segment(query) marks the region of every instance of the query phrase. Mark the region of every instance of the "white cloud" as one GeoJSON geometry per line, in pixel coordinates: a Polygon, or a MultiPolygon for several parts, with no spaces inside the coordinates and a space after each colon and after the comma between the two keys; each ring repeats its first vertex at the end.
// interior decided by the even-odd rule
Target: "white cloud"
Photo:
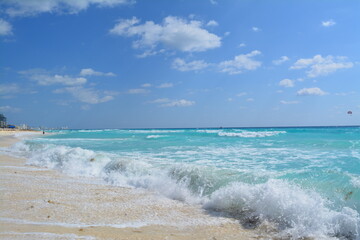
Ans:
{"type": "Polygon", "coordinates": [[[135,89],[129,89],[128,92],[130,94],[142,94],[147,93],[150,91],[145,89],[139,88],[135,89]]]}
{"type": "Polygon", "coordinates": [[[0,37],[1,35],[3,36],[8,35],[12,35],[12,28],[11,24],[6,21],[2,19],[0,19],[0,37]]]}
{"type": "Polygon", "coordinates": [[[152,101],[149,103],[160,104],[159,107],[186,107],[194,105],[196,103],[193,101],[183,99],[179,100],[173,100],[166,98],[161,98],[152,101]]]}
{"type": "Polygon", "coordinates": [[[351,62],[346,62],[347,57],[339,56],[334,57],[330,55],[323,57],[320,55],[316,55],[312,58],[304,59],[300,59],[296,61],[294,65],[289,68],[292,69],[309,69],[307,72],[307,76],[312,78],[314,77],[327,75],[336,71],[339,69],[350,68],[352,68],[354,64],[351,62]]]}
{"type": "Polygon", "coordinates": [[[179,100],[173,100],[167,103],[162,104],[161,106],[164,107],[185,107],[194,105],[195,103],[194,101],[184,100],[186,99],[183,99],[179,100]]]}
{"type": "Polygon", "coordinates": [[[252,31],[257,32],[261,31],[261,29],[257,27],[252,27],[252,31]]]}
{"type": "Polygon", "coordinates": [[[314,95],[321,96],[328,94],[319,88],[317,87],[313,87],[315,88],[304,88],[298,91],[297,94],[297,95],[302,96],[314,95]]]}
{"type": "Polygon", "coordinates": [[[298,104],[301,102],[297,101],[285,101],[283,100],[279,102],[282,104],[286,104],[284,105],[293,104],[298,104]]]}
{"type": "Polygon", "coordinates": [[[286,56],[281,56],[280,59],[279,59],[272,61],[274,65],[280,65],[285,62],[291,60],[286,56]]]}
{"type": "Polygon", "coordinates": [[[133,42],[133,48],[148,48],[152,49],[161,44],[168,48],[186,52],[199,52],[204,51],[221,46],[221,38],[214,34],[213,34],[202,28],[202,22],[193,20],[189,21],[178,17],[168,16],[163,21],[161,24],[157,24],[152,21],[148,21],[143,24],[139,24],[140,20],[134,17],[131,19],[124,19],[119,21],[109,32],[116,35],[131,37],[137,36],[139,39],[133,42]]]}
{"type": "Polygon", "coordinates": [[[246,100],[247,102],[251,102],[256,101],[252,98],[247,98],[246,100]]]}
{"type": "Polygon", "coordinates": [[[65,75],[60,75],[54,74],[56,75],[33,75],[29,78],[35,81],[40,85],[45,85],[43,86],[50,85],[59,84],[71,86],[77,85],[81,85],[86,83],[87,81],[87,79],[82,77],[78,77],[78,78],[65,75]]]}
{"type": "Polygon", "coordinates": [[[210,3],[214,5],[218,4],[219,3],[215,0],[210,0],[210,3]]]}
{"type": "Polygon", "coordinates": [[[207,24],[207,26],[218,26],[219,24],[214,20],[210,20],[207,24]]]}
{"type": "Polygon", "coordinates": [[[28,70],[18,72],[27,78],[31,80],[35,81],[40,85],[44,85],[44,86],[48,85],[52,85],[59,84],[71,86],[77,85],[81,85],[86,83],[88,79],[81,77],[71,77],[67,75],[62,75],[54,74],[56,75],[51,74],[45,70],[41,69],[32,69],[28,70]]]}
{"type": "Polygon", "coordinates": [[[185,60],[178,58],[177,58],[173,61],[172,66],[172,68],[181,71],[195,71],[203,69],[209,66],[210,65],[202,60],[193,61],[189,62],[185,62],[185,60]]]}
{"type": "Polygon", "coordinates": [[[152,86],[152,84],[148,83],[144,83],[146,84],[142,84],[141,87],[146,88],[148,88],[152,86]]]}
{"type": "Polygon", "coordinates": [[[244,43],[242,43],[237,46],[241,48],[242,47],[246,47],[246,44],[244,43]]]}
{"type": "Polygon", "coordinates": [[[2,7],[8,15],[13,16],[30,16],[39,14],[44,13],[63,13],[74,14],[86,9],[91,5],[94,5],[100,7],[113,7],[117,5],[126,4],[132,3],[134,1],[126,0],[1,0],[0,7],[2,7]]]}
{"type": "Polygon", "coordinates": [[[87,69],[81,69],[80,74],[82,76],[116,76],[115,74],[111,72],[105,73],[97,71],[94,70],[90,68],[85,68],[87,69]]]}
{"type": "Polygon", "coordinates": [[[159,103],[167,103],[171,101],[170,99],[166,98],[159,98],[161,99],[157,99],[150,102],[151,103],[156,103],[154,104],[159,103]]]}
{"type": "Polygon", "coordinates": [[[76,99],[81,102],[91,104],[97,104],[107,102],[114,99],[114,96],[109,94],[101,93],[98,91],[91,88],[86,88],[81,86],[78,86],[74,87],[69,87],[55,90],[54,93],[69,93],[76,99]]]}
{"type": "Polygon", "coordinates": [[[7,95],[16,93],[20,91],[20,89],[18,85],[16,84],[0,84],[0,95],[7,95]]]}
{"type": "Polygon", "coordinates": [[[261,52],[256,50],[250,53],[246,54],[242,54],[237,56],[235,56],[234,60],[224,61],[219,64],[220,70],[221,72],[225,72],[231,74],[239,74],[243,72],[245,70],[254,70],[261,66],[261,62],[252,59],[253,57],[258,55],[262,53],[261,52]]]}
{"type": "Polygon", "coordinates": [[[0,106],[0,112],[18,112],[22,109],[19,108],[16,108],[9,106],[0,106]]]}
{"type": "Polygon", "coordinates": [[[336,22],[331,19],[327,21],[322,21],[322,26],[326,27],[330,27],[336,24],[336,22]]]}
{"type": "Polygon", "coordinates": [[[284,79],[280,81],[279,84],[280,86],[287,87],[294,87],[295,85],[295,80],[288,79],[284,79]]]}
{"type": "Polygon", "coordinates": [[[163,83],[158,86],[156,87],[159,88],[170,88],[174,86],[173,83],[163,83]]]}

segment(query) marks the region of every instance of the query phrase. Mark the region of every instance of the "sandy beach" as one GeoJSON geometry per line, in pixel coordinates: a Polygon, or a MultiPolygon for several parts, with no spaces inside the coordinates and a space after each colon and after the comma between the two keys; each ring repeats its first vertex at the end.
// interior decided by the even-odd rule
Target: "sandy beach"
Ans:
{"type": "MultiPolygon", "coordinates": [[[[94,179],[68,176],[56,171],[27,165],[25,159],[23,159],[0,155],[1,200],[0,209],[0,239],[213,239],[260,239],[259,235],[255,238],[252,231],[246,230],[235,220],[226,218],[216,217],[196,206],[190,205],[153,194],[148,191],[107,185],[100,180],[94,179]]],[[[15,132],[0,132],[0,147],[7,147],[20,140],[14,136],[15,132]]]]}

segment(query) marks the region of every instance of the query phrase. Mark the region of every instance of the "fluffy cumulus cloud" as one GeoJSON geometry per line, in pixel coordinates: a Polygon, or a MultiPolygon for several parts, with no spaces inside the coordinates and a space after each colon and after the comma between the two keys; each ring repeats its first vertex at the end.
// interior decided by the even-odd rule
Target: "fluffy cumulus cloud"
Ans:
{"type": "Polygon", "coordinates": [[[97,71],[94,70],[90,68],[85,68],[87,69],[83,69],[80,71],[80,75],[83,76],[116,76],[115,74],[111,72],[105,73],[97,71]]]}
{"type": "Polygon", "coordinates": [[[324,76],[334,72],[340,69],[352,68],[354,64],[352,62],[348,62],[346,57],[340,56],[336,56],[336,57],[329,55],[325,57],[323,57],[320,55],[316,55],[312,58],[302,59],[297,60],[294,65],[289,68],[292,69],[308,69],[307,74],[307,76],[312,78],[320,76],[324,76]]]}
{"type": "Polygon", "coordinates": [[[285,56],[281,56],[280,58],[273,61],[273,64],[276,65],[280,65],[284,63],[285,62],[289,61],[290,60],[289,57],[285,56]]]}
{"type": "Polygon", "coordinates": [[[94,5],[100,7],[112,7],[123,4],[128,4],[134,2],[130,0],[1,0],[0,5],[8,15],[13,16],[30,16],[39,14],[44,13],[65,13],[74,14],[86,9],[91,5],[94,5]]]}
{"type": "Polygon", "coordinates": [[[220,71],[223,72],[231,74],[239,74],[243,72],[245,70],[255,70],[259,67],[260,67],[262,63],[253,59],[252,58],[262,53],[261,52],[256,50],[247,54],[243,54],[236,56],[233,60],[225,61],[221,62],[219,65],[220,71]]]}
{"type": "Polygon", "coordinates": [[[172,66],[172,68],[181,71],[195,71],[203,69],[208,67],[210,65],[202,60],[198,60],[196,61],[186,62],[185,60],[178,58],[177,58],[173,61],[172,66]]]}
{"type": "Polygon", "coordinates": [[[311,95],[322,96],[328,94],[322,90],[321,89],[317,87],[312,87],[314,88],[304,88],[298,91],[297,94],[297,95],[302,96],[307,96],[311,95]]]}
{"type": "Polygon", "coordinates": [[[284,79],[279,82],[279,86],[288,87],[294,87],[295,85],[295,80],[288,79],[284,79]]]}
{"type": "Polygon", "coordinates": [[[11,35],[12,33],[12,28],[11,24],[6,21],[2,19],[0,19],[0,36],[2,36],[11,35]]]}
{"type": "Polygon", "coordinates": [[[159,104],[159,106],[164,107],[186,107],[194,105],[196,103],[193,101],[183,99],[179,100],[174,100],[166,98],[160,98],[162,99],[157,99],[150,102],[150,103],[159,104]]]}
{"type": "Polygon", "coordinates": [[[148,21],[140,25],[140,20],[135,17],[131,19],[124,19],[119,21],[109,32],[112,34],[128,37],[137,37],[137,40],[133,42],[133,48],[148,48],[153,49],[159,45],[171,49],[173,49],[185,52],[200,52],[219,47],[221,46],[221,38],[214,34],[207,31],[206,29],[202,28],[202,22],[193,20],[189,21],[182,18],[171,16],[169,16],[164,19],[162,23],[157,24],[152,21],[148,21]]]}
{"type": "Polygon", "coordinates": [[[330,27],[335,25],[337,23],[333,20],[331,19],[327,21],[322,21],[322,26],[326,27],[330,27]]]}
{"type": "Polygon", "coordinates": [[[105,92],[101,93],[101,92],[91,88],[86,88],[82,86],[77,86],[73,87],[67,87],[62,89],[58,89],[53,92],[56,93],[69,93],[76,99],[81,102],[89,104],[95,104],[107,102],[114,99],[114,93],[105,92]]]}

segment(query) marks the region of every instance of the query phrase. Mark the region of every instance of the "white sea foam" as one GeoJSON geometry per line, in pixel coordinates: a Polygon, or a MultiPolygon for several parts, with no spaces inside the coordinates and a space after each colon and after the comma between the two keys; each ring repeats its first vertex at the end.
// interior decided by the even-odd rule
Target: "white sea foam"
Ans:
{"type": "Polygon", "coordinates": [[[129,132],[138,133],[149,133],[147,134],[156,133],[182,133],[185,131],[183,130],[172,130],[162,129],[164,130],[160,129],[156,129],[152,130],[129,130],[129,132]]]}
{"type": "Polygon", "coordinates": [[[86,133],[103,132],[107,130],[77,130],[77,132],[86,133]]]}
{"type": "Polygon", "coordinates": [[[59,170],[66,173],[71,175],[88,176],[100,176],[103,168],[110,160],[106,155],[98,154],[93,151],[80,148],[79,147],[75,148],[64,146],[48,145],[44,145],[42,148],[31,151],[27,162],[28,164],[59,170]]]}
{"type": "Polygon", "coordinates": [[[330,210],[327,206],[329,203],[319,195],[314,192],[304,190],[298,187],[281,180],[269,180],[267,183],[254,185],[237,182],[222,188],[213,193],[208,201],[203,205],[207,209],[224,212],[232,216],[240,218],[245,224],[251,222],[253,223],[255,219],[260,221],[267,220],[277,223],[280,231],[279,235],[284,236],[289,235],[296,239],[304,237],[310,237],[343,236],[353,239],[358,239],[360,230],[360,219],[359,215],[355,210],[345,207],[338,211],[330,210]]]}
{"type": "Polygon", "coordinates": [[[154,139],[164,137],[166,137],[166,135],[149,135],[145,138],[150,139],[154,139]]]}
{"type": "Polygon", "coordinates": [[[351,181],[350,181],[354,187],[359,188],[360,188],[360,176],[351,175],[350,178],[351,176],[351,181]]]}
{"type": "Polygon", "coordinates": [[[47,139],[38,138],[33,141],[42,142],[77,142],[82,141],[80,142],[93,141],[119,141],[130,140],[127,138],[55,138],[57,139],[45,138],[47,139]]]}
{"type": "Polygon", "coordinates": [[[44,232],[13,232],[9,231],[11,232],[0,232],[0,235],[23,236],[25,240],[26,239],[38,239],[36,240],[44,239],[49,240],[47,239],[58,240],[56,239],[63,240],[78,240],[82,239],[87,240],[94,240],[97,238],[90,236],[81,236],[74,234],[60,234],[44,232]]]}
{"type": "Polygon", "coordinates": [[[201,133],[218,133],[222,131],[223,130],[214,130],[206,129],[202,129],[200,130],[196,130],[196,132],[201,133]]]}
{"type": "Polygon", "coordinates": [[[259,132],[251,131],[242,131],[240,132],[219,132],[218,134],[219,136],[234,137],[252,138],[259,137],[268,137],[275,136],[277,135],[286,133],[286,131],[257,131],[259,132]]]}
{"type": "MultiPolygon", "coordinates": [[[[58,226],[70,228],[78,228],[99,227],[103,227],[124,228],[138,228],[143,227],[149,225],[148,223],[142,222],[129,222],[121,224],[91,224],[79,223],[51,222],[47,222],[31,221],[22,219],[6,218],[0,218],[0,221],[3,222],[19,224],[38,225],[54,226],[58,226]]],[[[160,222],[157,223],[160,224],[160,222]]]]}

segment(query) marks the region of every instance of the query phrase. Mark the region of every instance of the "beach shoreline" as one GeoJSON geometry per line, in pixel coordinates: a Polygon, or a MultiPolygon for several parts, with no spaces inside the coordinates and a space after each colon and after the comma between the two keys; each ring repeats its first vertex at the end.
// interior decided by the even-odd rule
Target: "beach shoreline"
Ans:
{"type": "MultiPolygon", "coordinates": [[[[0,165],[1,187],[2,191],[0,213],[0,239],[257,239],[251,230],[246,230],[236,221],[232,219],[211,216],[199,207],[190,205],[153,194],[146,190],[120,187],[109,185],[93,179],[69,176],[56,171],[38,167],[25,165],[27,160],[4,155],[0,155],[0,165]]],[[[14,134],[22,131],[0,133],[0,147],[7,147],[19,141],[14,134]]],[[[31,136],[38,136],[43,133],[38,132],[31,136]]]]}

